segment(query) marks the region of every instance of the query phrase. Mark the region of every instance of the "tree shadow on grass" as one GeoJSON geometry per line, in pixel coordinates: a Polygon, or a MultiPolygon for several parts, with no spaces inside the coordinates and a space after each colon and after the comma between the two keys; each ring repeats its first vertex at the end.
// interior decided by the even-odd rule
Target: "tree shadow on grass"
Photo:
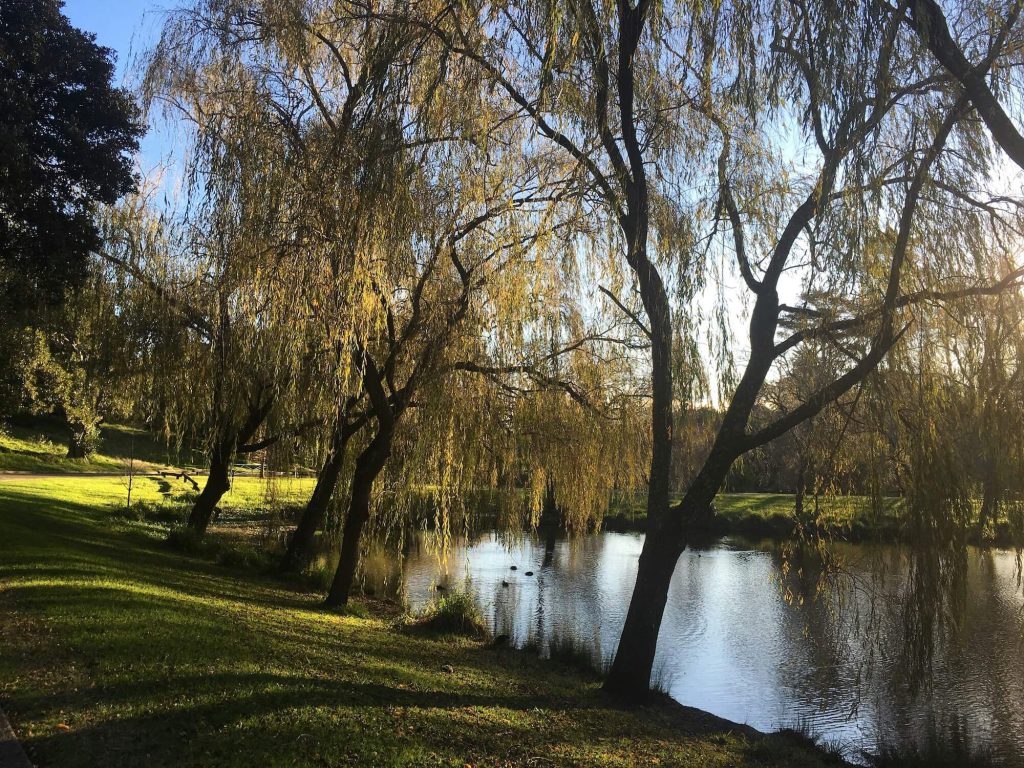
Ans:
{"type": "Polygon", "coordinates": [[[19,615],[44,619],[44,635],[10,637],[9,650],[22,660],[18,680],[7,686],[13,711],[22,721],[44,725],[25,737],[29,750],[48,765],[198,765],[451,764],[476,753],[488,765],[500,756],[509,765],[528,765],[556,741],[600,751],[603,738],[621,747],[623,722],[629,737],[684,743],[689,737],[678,714],[659,707],[634,717],[611,709],[599,693],[562,671],[515,654],[459,643],[413,638],[390,631],[382,622],[343,618],[318,609],[315,599],[162,547],[154,542],[107,529],[92,506],[61,500],[46,504],[27,493],[14,512],[0,519],[0,536],[18,535],[18,545],[0,561],[5,597],[16,602],[19,615]],[[56,718],[68,718],[69,731],[46,726],[56,718]],[[609,719],[623,718],[619,730],[606,728],[609,719]],[[77,672],[62,678],[58,670],[75,665],[77,672]]]}
{"type": "MultiPolygon", "coordinates": [[[[178,678],[170,691],[159,685],[132,684],[104,690],[101,703],[106,719],[28,740],[31,753],[59,759],[61,765],[117,764],[122,765],[235,765],[230,752],[242,751],[253,765],[294,765],[331,755],[345,764],[374,765],[408,764],[400,756],[422,751],[459,760],[476,750],[494,757],[503,752],[508,765],[556,764],[531,762],[556,742],[577,740],[586,747],[599,749],[602,738],[617,743],[622,735],[604,730],[600,713],[582,723],[579,708],[567,702],[551,702],[540,696],[416,690],[379,683],[260,673],[225,673],[178,678]],[[560,728],[539,727],[559,722],[560,728]]],[[[88,717],[90,702],[61,699],[60,705],[88,717]]],[[[632,727],[630,738],[667,736],[641,724],[632,727]]],[[[674,739],[684,745],[692,734],[679,733],[674,739]]]]}
{"type": "Polygon", "coordinates": [[[151,535],[113,529],[91,504],[58,499],[43,502],[33,491],[6,487],[0,489],[0,498],[8,509],[3,520],[5,535],[18,542],[9,553],[0,549],[0,566],[17,563],[57,566],[72,561],[101,570],[110,577],[118,569],[127,578],[144,581],[163,588],[184,590],[197,595],[281,607],[309,608],[315,603],[312,596],[285,590],[269,576],[237,571],[176,550],[151,535]]]}

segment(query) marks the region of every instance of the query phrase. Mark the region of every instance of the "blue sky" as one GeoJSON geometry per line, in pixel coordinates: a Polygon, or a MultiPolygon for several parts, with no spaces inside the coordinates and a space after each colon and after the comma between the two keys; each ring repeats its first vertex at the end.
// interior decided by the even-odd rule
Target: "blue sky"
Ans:
{"type": "Polygon", "coordinates": [[[161,13],[161,7],[151,0],[65,0],[64,12],[74,26],[96,35],[98,43],[115,50],[118,55],[118,77],[123,78],[132,55],[141,52],[154,41],[159,29],[161,13]]]}
{"type": "MultiPolygon", "coordinates": [[[[95,34],[99,44],[112,49],[117,53],[117,66],[116,83],[131,87],[138,56],[146,51],[158,38],[165,5],[153,0],[65,0],[64,12],[73,25],[84,31],[95,34]]],[[[154,131],[143,140],[139,162],[142,169],[150,169],[158,164],[167,151],[167,139],[154,131]]]]}

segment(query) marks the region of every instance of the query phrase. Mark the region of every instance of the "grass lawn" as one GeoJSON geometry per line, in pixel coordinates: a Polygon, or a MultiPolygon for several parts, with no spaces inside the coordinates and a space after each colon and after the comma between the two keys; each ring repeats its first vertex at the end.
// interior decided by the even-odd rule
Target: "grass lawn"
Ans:
{"type": "MultiPolygon", "coordinates": [[[[467,640],[433,639],[400,633],[381,609],[343,616],[320,610],[318,597],[181,554],[162,544],[155,528],[111,518],[109,510],[124,493],[118,478],[61,477],[0,480],[0,700],[34,762],[41,766],[546,766],[823,766],[830,762],[798,739],[729,733],[719,721],[667,703],[632,712],[613,708],[600,692],[598,681],[562,665],[467,640]]],[[[143,499],[161,497],[154,482],[138,490],[143,499]]]]}
{"type": "Polygon", "coordinates": [[[202,456],[192,456],[185,460],[147,431],[130,426],[111,424],[101,426],[101,440],[98,453],[88,459],[67,459],[67,429],[53,419],[39,418],[24,423],[0,425],[0,471],[38,473],[100,473],[123,472],[130,458],[134,457],[137,471],[150,471],[171,464],[202,462],[202,456]]]}
{"type": "MultiPolygon", "coordinates": [[[[865,522],[880,512],[881,523],[891,521],[896,505],[901,501],[893,496],[882,499],[882,510],[876,510],[872,499],[868,496],[830,496],[820,498],[817,510],[817,518],[823,526],[837,528],[865,522]]],[[[793,517],[795,508],[795,495],[770,493],[723,493],[716,496],[715,505],[717,513],[726,519],[734,522],[753,517],[768,518],[775,516],[793,517]]],[[[814,498],[804,498],[805,511],[809,514],[814,514],[814,498]]]]}
{"type": "MultiPolygon", "coordinates": [[[[795,509],[795,496],[791,494],[767,493],[727,493],[719,493],[714,502],[718,524],[717,533],[738,533],[755,537],[788,537],[792,531],[795,509]]],[[[820,498],[816,511],[813,498],[805,498],[805,513],[813,516],[820,528],[841,537],[848,535],[858,538],[870,536],[895,538],[898,525],[897,512],[901,499],[887,496],[882,502],[882,510],[876,510],[872,499],[867,496],[830,496],[820,498]]],[[[618,499],[612,504],[606,519],[607,527],[641,530],[646,516],[645,497],[639,495],[626,499],[618,499]]]]}

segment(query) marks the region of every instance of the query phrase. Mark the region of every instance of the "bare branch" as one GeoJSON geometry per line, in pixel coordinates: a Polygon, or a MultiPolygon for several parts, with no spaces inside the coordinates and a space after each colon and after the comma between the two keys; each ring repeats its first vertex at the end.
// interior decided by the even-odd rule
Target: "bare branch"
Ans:
{"type": "Polygon", "coordinates": [[[599,290],[603,293],[625,314],[629,317],[632,321],[644,334],[648,339],[652,338],[651,332],[636,313],[630,310],[608,289],[603,286],[598,286],[599,290]]]}

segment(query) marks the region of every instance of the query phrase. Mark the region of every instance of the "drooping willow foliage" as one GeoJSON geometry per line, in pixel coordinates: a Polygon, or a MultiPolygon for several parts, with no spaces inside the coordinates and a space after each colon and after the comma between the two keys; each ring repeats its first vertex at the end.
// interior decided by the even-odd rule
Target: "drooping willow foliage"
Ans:
{"type": "Polygon", "coordinates": [[[571,167],[531,145],[528,123],[512,119],[508,96],[483,89],[477,73],[415,24],[401,21],[402,3],[375,8],[385,21],[368,19],[359,4],[339,2],[200,2],[172,15],[149,61],[144,88],[150,102],[187,128],[190,139],[183,207],[166,225],[165,249],[136,267],[173,294],[198,343],[187,345],[175,373],[163,380],[175,434],[218,434],[225,424],[243,423],[252,403],[272,394],[275,402],[263,432],[320,434],[341,407],[372,416],[353,442],[350,456],[367,449],[376,428],[363,382],[371,365],[380,372],[392,403],[402,402],[402,419],[377,497],[375,517],[383,528],[405,519],[412,488],[434,487],[442,541],[467,493],[487,486],[498,489],[511,506],[537,513],[536,494],[522,494],[524,485],[554,485],[570,528],[580,530],[598,523],[614,487],[639,485],[645,449],[629,356],[615,350],[632,342],[619,323],[584,295],[580,252],[590,225],[579,216],[586,206],[571,167]],[[593,473],[610,462],[614,472],[593,473]]]}
{"type": "MultiPolygon", "coordinates": [[[[1020,200],[999,187],[1000,157],[970,98],[920,37],[909,2],[640,2],[524,0],[462,3],[333,0],[198,0],[171,15],[147,68],[143,92],[189,136],[180,207],[162,218],[134,216],[138,248],[119,257],[168,307],[168,342],[153,392],[174,433],[245,452],[235,435],[260,415],[252,445],[273,444],[281,462],[291,458],[285,440],[302,440],[311,464],[332,445],[331,424],[351,426],[339,498],[359,502],[358,482],[373,488],[372,523],[383,531],[400,530],[425,492],[441,550],[473,514],[472,493],[493,490],[508,528],[534,525],[551,498],[571,531],[595,528],[614,493],[647,489],[651,531],[627,630],[648,677],[671,570],[690,537],[714,517],[713,500],[731,473],[769,450],[792,452],[801,528],[820,528],[823,497],[867,487],[875,498],[903,496],[895,512],[904,535],[935,553],[914,563],[911,601],[953,594],[969,531],[1021,526],[1017,431],[1020,200]]],[[[1024,36],[994,1],[958,6],[956,39],[998,96],[1018,105],[1024,36]]]]}

